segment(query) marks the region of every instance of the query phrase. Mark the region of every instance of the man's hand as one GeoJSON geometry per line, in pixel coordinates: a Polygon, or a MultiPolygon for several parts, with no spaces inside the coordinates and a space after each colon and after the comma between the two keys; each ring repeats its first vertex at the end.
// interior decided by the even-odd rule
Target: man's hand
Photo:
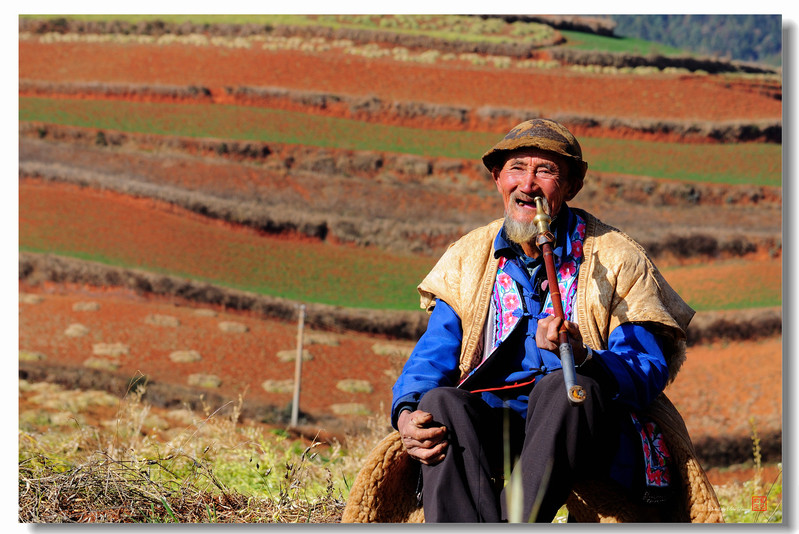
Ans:
{"type": "MultiPolygon", "coordinates": [[[[536,336],[536,343],[539,348],[551,351],[558,355],[559,339],[559,331],[561,323],[561,319],[554,316],[548,316],[538,321],[536,336]]],[[[577,324],[569,321],[565,321],[566,330],[569,332],[569,338],[576,366],[580,364],[585,360],[587,353],[586,348],[584,344],[577,324]]]]}
{"type": "Polygon", "coordinates": [[[448,442],[446,441],[447,431],[446,427],[440,426],[429,426],[433,421],[433,415],[419,410],[412,412],[405,410],[398,417],[398,427],[402,440],[403,446],[411,457],[426,465],[435,465],[444,459],[448,442]]]}

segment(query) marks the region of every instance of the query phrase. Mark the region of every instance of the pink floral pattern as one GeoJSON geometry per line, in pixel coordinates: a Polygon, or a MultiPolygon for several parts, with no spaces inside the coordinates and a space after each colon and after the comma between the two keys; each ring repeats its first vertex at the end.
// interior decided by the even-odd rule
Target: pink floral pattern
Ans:
{"type": "MultiPolygon", "coordinates": [[[[495,319],[494,341],[491,350],[495,349],[512,331],[523,315],[520,290],[510,275],[505,272],[504,268],[507,262],[507,258],[503,256],[499,260],[498,270],[492,297],[496,311],[495,319]]],[[[577,279],[577,274],[583,259],[583,244],[586,228],[585,221],[575,213],[577,220],[574,231],[568,238],[567,254],[562,262],[556,266],[558,280],[566,319],[573,320],[573,304],[576,293],[577,279]]],[[[542,309],[543,313],[554,315],[554,311],[549,293],[542,309]]]]}
{"type": "Polygon", "coordinates": [[[499,261],[498,272],[492,297],[497,310],[495,328],[494,342],[491,348],[493,350],[503,341],[504,341],[522,317],[521,300],[521,296],[518,287],[511,277],[503,270],[507,260],[503,255],[499,261]]]}
{"type": "MultiPolygon", "coordinates": [[[[503,272],[500,272],[497,277],[497,281],[501,288],[505,291],[509,291],[513,285],[513,281],[511,277],[507,274],[503,272]]],[[[499,266],[501,270],[504,265],[506,260],[507,259],[503,257],[500,261],[503,264],[499,266]]]]}
{"type": "MultiPolygon", "coordinates": [[[[574,310],[573,305],[577,287],[577,274],[583,259],[583,246],[586,228],[585,221],[578,215],[574,213],[577,223],[573,232],[568,238],[570,249],[561,263],[557,267],[556,272],[564,313],[567,320],[573,321],[574,310]]],[[[555,315],[550,294],[548,293],[542,311],[550,315],[555,315]]]]}
{"type": "Polygon", "coordinates": [[[668,487],[671,481],[671,477],[668,467],[668,462],[670,454],[663,438],[663,435],[656,423],[652,421],[643,421],[637,417],[634,413],[630,412],[633,423],[641,439],[643,450],[645,468],[646,484],[650,487],[668,487]]]}
{"type": "Polygon", "coordinates": [[[520,306],[520,300],[518,296],[512,292],[504,294],[502,298],[503,304],[503,308],[507,310],[514,310],[520,306]]]}
{"type": "Polygon", "coordinates": [[[559,273],[559,278],[564,279],[569,277],[575,274],[576,270],[576,266],[574,262],[565,262],[560,266],[559,273]]]}
{"type": "MultiPolygon", "coordinates": [[[[582,241],[574,241],[572,244],[572,256],[577,259],[582,259],[583,251],[583,245],[582,241]]],[[[584,235],[584,224],[583,226],[583,237],[584,235]]]]}

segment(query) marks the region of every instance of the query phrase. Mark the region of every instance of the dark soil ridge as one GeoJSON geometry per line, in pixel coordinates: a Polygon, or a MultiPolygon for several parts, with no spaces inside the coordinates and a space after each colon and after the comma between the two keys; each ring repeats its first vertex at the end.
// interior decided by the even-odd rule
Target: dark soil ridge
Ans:
{"type": "MultiPolygon", "coordinates": [[[[56,255],[21,252],[19,256],[19,280],[32,285],[48,282],[67,284],[83,284],[95,287],[119,287],[132,290],[139,294],[181,299],[191,303],[216,306],[232,310],[250,312],[260,317],[295,322],[300,302],[226,288],[216,285],[173,276],[117,267],[56,255]]],[[[348,308],[307,302],[305,321],[309,328],[342,332],[348,331],[415,341],[420,337],[426,328],[428,315],[422,311],[373,310],[348,308]]],[[[687,335],[688,346],[723,340],[736,341],[753,340],[782,335],[782,308],[763,308],[759,309],[706,312],[698,312],[689,327],[687,335]]]]}
{"type": "MultiPolygon", "coordinates": [[[[312,38],[323,38],[331,40],[347,39],[357,43],[378,43],[417,49],[432,49],[452,53],[472,53],[503,56],[518,58],[554,59],[565,65],[592,65],[622,67],[650,66],[662,69],[671,67],[710,73],[740,73],[771,74],[781,72],[781,69],[759,64],[704,57],[651,55],[645,56],[635,54],[585,51],[557,46],[567,42],[556,29],[552,39],[533,42],[528,40],[506,43],[497,43],[443,39],[425,35],[402,34],[384,30],[345,28],[333,28],[322,26],[305,26],[246,24],[216,24],[170,23],[159,21],[133,23],[122,21],[80,21],[61,18],[41,19],[19,18],[19,31],[39,34],[52,32],[61,33],[145,35],[159,36],[166,34],[184,35],[195,34],[232,37],[245,37],[259,35],[312,38]]],[[[554,28],[554,24],[540,21],[554,28]]]]}
{"type": "MultiPolygon", "coordinates": [[[[697,457],[705,469],[713,467],[723,467],[751,462],[753,455],[753,444],[750,436],[704,436],[695,432],[692,438],[697,457]]],[[[782,443],[782,431],[778,429],[763,432],[760,438],[761,462],[783,462],[782,443]]]]}
{"type": "MultiPolygon", "coordinates": [[[[138,383],[146,384],[143,400],[151,405],[167,409],[186,408],[200,412],[205,405],[222,408],[218,411],[221,416],[230,415],[239,400],[209,390],[159,382],[140,376],[130,376],[88,368],[46,363],[19,361],[18,378],[31,382],[44,382],[53,383],[69,389],[90,390],[102,390],[123,399],[138,383]]],[[[752,442],[750,436],[704,436],[695,431],[692,439],[697,456],[704,468],[729,466],[752,461],[752,442]]],[[[291,417],[290,408],[245,399],[240,406],[240,417],[268,424],[287,425],[291,417]]],[[[300,412],[300,433],[309,437],[318,437],[313,427],[319,426],[327,429],[325,435],[333,435],[352,432],[353,425],[358,426],[358,421],[338,419],[333,416],[324,414],[311,414],[300,412]]],[[[776,462],[782,460],[782,433],[779,429],[765,432],[760,436],[761,456],[763,462],[776,462]]]]}
{"type": "Polygon", "coordinates": [[[589,33],[611,37],[615,37],[616,22],[608,18],[577,15],[526,15],[504,14],[479,15],[484,18],[500,18],[506,22],[511,23],[518,21],[527,22],[535,22],[545,24],[557,29],[561,29],[589,33]]]}
{"type": "MultiPolygon", "coordinates": [[[[396,252],[425,255],[439,255],[452,243],[479,224],[474,225],[427,221],[420,227],[419,223],[389,218],[377,219],[367,216],[361,218],[327,213],[308,212],[300,207],[271,206],[241,198],[225,198],[172,186],[122,179],[116,175],[80,169],[66,168],[58,164],[42,164],[34,162],[20,162],[19,167],[20,179],[49,181],[111,191],[136,198],[147,198],[166,203],[196,214],[272,235],[283,235],[307,238],[339,244],[348,243],[364,247],[375,247],[396,252]]],[[[652,258],[665,258],[670,261],[692,259],[711,259],[748,256],[764,253],[778,256],[781,252],[781,236],[741,235],[719,236],[685,228],[687,234],[670,233],[657,238],[639,239],[642,245],[652,258]]]]}
{"type": "Polygon", "coordinates": [[[662,70],[668,68],[684,69],[693,72],[702,71],[711,74],[736,73],[761,74],[775,74],[781,72],[781,68],[747,62],[721,60],[703,57],[696,57],[688,55],[674,56],[664,56],[659,54],[641,55],[619,52],[610,52],[574,49],[565,47],[556,47],[548,50],[552,58],[566,65],[578,65],[622,68],[653,67],[662,70]]]}
{"type": "MultiPolygon", "coordinates": [[[[160,200],[198,214],[272,234],[295,233],[315,239],[381,248],[412,254],[437,255],[466,232],[501,214],[463,210],[428,218],[424,225],[396,210],[386,209],[378,214],[352,208],[345,214],[329,210],[309,211],[306,204],[295,205],[278,197],[263,199],[250,193],[230,190],[190,189],[156,182],[145,176],[102,169],[103,150],[172,152],[263,166],[262,172],[278,176],[305,176],[310,183],[323,177],[331,183],[352,184],[359,181],[372,189],[386,192],[377,198],[391,199],[393,191],[406,195],[417,188],[449,198],[459,195],[479,200],[493,194],[490,175],[476,162],[361,151],[318,149],[306,146],[208,140],[127,134],[28,123],[21,125],[19,176],[23,179],[39,179],[104,189],[127,195],[160,200]],[[74,150],[65,155],[47,144],[52,140],[77,145],[95,153],[92,158],[100,163],[89,169],[73,163],[74,150]]],[[[711,206],[723,207],[768,206],[779,209],[782,189],[759,186],[727,186],[716,184],[695,184],[590,173],[580,197],[587,201],[611,198],[622,212],[626,206],[661,208],[711,206]]],[[[689,224],[679,228],[672,226],[669,235],[662,232],[637,238],[653,257],[686,258],[738,257],[758,253],[780,254],[781,234],[765,234],[755,226],[723,232],[702,231],[702,227],[689,224]]]]}
{"type": "Polygon", "coordinates": [[[510,42],[496,42],[440,38],[428,35],[409,34],[382,30],[362,28],[336,28],[320,25],[305,26],[260,24],[197,24],[189,22],[173,23],[158,20],[135,23],[117,20],[101,21],[83,21],[60,18],[44,19],[19,18],[19,30],[39,34],[47,33],[112,34],[160,36],[165,34],[184,35],[198,34],[227,37],[275,36],[283,37],[321,38],[329,40],[349,40],[359,44],[378,43],[415,49],[432,49],[447,53],[472,53],[523,58],[535,57],[535,52],[543,48],[564,43],[566,39],[556,30],[550,39],[531,40],[527,39],[510,42]]]}
{"type": "MultiPolygon", "coordinates": [[[[490,174],[479,161],[431,157],[375,151],[341,149],[271,142],[243,141],[143,134],[66,126],[35,122],[20,122],[19,127],[20,138],[40,139],[113,149],[122,148],[147,151],[166,150],[192,155],[223,158],[237,162],[261,164],[275,172],[304,171],[327,175],[355,176],[369,180],[393,180],[399,184],[425,180],[425,186],[435,187],[438,182],[447,190],[451,190],[453,177],[470,192],[485,192],[492,179],[490,174]]],[[[600,190],[609,197],[624,201],[629,194],[631,202],[639,206],[642,202],[657,206],[686,205],[782,205],[782,188],[775,186],[708,184],[625,176],[608,173],[600,173],[589,170],[583,191],[600,190]]]]}
{"type": "MultiPolygon", "coordinates": [[[[168,103],[215,103],[262,107],[319,114],[374,123],[393,124],[422,129],[447,129],[504,133],[517,124],[530,118],[542,116],[542,111],[534,109],[519,109],[488,106],[473,108],[416,102],[383,101],[376,96],[360,97],[313,91],[303,91],[272,87],[235,87],[213,88],[194,86],[143,85],[98,83],[60,83],[19,80],[19,95],[56,98],[99,99],[168,103]]],[[[555,113],[548,116],[570,128],[576,135],[643,140],[703,143],[782,142],[782,121],[778,119],[766,119],[758,121],[679,121],[610,117],[600,117],[555,113]]]]}

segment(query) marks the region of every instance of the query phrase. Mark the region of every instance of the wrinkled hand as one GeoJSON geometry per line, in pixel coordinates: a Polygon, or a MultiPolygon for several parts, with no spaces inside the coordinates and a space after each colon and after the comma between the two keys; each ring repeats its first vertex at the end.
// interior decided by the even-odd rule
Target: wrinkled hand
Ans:
{"type": "Polygon", "coordinates": [[[435,465],[444,459],[448,444],[446,440],[447,432],[446,426],[430,426],[433,421],[433,416],[426,412],[418,410],[412,412],[405,410],[399,415],[398,426],[404,448],[411,457],[426,465],[435,465]]]}
{"type": "MultiPolygon", "coordinates": [[[[538,321],[536,333],[536,343],[539,348],[551,351],[558,355],[559,339],[559,331],[561,324],[561,319],[555,316],[550,315],[538,321]]],[[[566,330],[568,331],[570,344],[571,344],[575,362],[578,365],[582,363],[586,357],[587,351],[583,341],[577,324],[569,321],[565,321],[566,330]]]]}

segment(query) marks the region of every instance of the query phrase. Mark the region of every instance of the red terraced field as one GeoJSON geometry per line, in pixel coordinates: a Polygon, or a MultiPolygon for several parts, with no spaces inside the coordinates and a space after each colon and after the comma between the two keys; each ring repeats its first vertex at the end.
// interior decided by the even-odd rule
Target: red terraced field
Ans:
{"type": "Polygon", "coordinates": [[[359,95],[377,95],[384,100],[413,101],[471,107],[494,106],[540,110],[543,115],[559,113],[616,117],[707,120],[772,119],[781,118],[782,101],[748,91],[744,83],[729,84],[724,77],[693,75],[664,75],[650,76],[579,74],[560,69],[513,71],[484,67],[439,68],[434,65],[408,64],[388,59],[369,59],[333,51],[313,54],[294,51],[269,51],[258,48],[242,49],[176,44],[162,46],[130,43],[66,43],[50,44],[29,40],[19,40],[19,78],[23,80],[205,86],[220,95],[223,87],[260,86],[359,95]]]}
{"type": "Polygon", "coordinates": [[[202,217],[157,201],[133,198],[110,192],[85,189],[66,184],[47,184],[28,181],[20,184],[20,248],[35,252],[59,254],[206,281],[295,300],[319,302],[352,307],[418,309],[418,297],[414,292],[415,285],[433,265],[435,260],[428,257],[402,257],[371,249],[366,249],[270,235],[202,217]]]}
{"type": "MultiPolygon", "coordinates": [[[[233,103],[224,88],[269,87],[454,106],[538,109],[544,116],[558,113],[610,118],[700,121],[773,120],[782,117],[782,100],[758,92],[758,82],[724,76],[583,74],[565,69],[509,70],[460,64],[430,65],[365,58],[334,51],[313,53],[205,46],[67,42],[46,44],[25,38],[19,41],[19,80],[66,83],[196,86],[210,89],[209,103],[233,103]]],[[[217,316],[198,316],[190,303],[150,298],[119,290],[69,286],[20,284],[20,291],[44,297],[20,302],[19,349],[44,354],[45,360],[27,365],[68,364],[80,369],[93,354],[94,343],[124,343],[130,353],[119,357],[119,372],[129,377],[140,371],[155,381],[185,385],[191,373],[212,373],[221,379],[221,387],[208,390],[283,407],[290,403],[291,393],[268,393],[261,385],[266,380],[290,380],[294,363],[279,361],[277,352],[295,348],[296,325],[215,309],[217,316]],[[195,349],[203,356],[198,363],[175,363],[169,357],[171,351],[195,349]],[[219,330],[222,320],[247,324],[249,332],[238,334],[219,330]],[[178,326],[155,326],[146,319],[156,314],[177,318],[178,326]],[[77,321],[89,329],[83,337],[67,337],[64,330],[77,321]],[[98,302],[98,311],[74,311],[74,304],[87,301],[98,302]]],[[[261,246],[303,248],[308,241],[275,240],[175,209],[152,209],[156,202],[126,199],[115,194],[50,183],[45,187],[27,179],[20,181],[22,207],[46,203],[35,217],[42,218],[57,205],[85,206],[83,216],[99,216],[89,197],[123,220],[134,210],[140,217],[117,228],[84,220],[74,225],[82,231],[70,237],[85,245],[82,255],[120,253],[122,243],[143,245],[125,260],[136,263],[149,246],[161,246],[170,231],[170,250],[148,257],[165,259],[179,272],[184,257],[199,258],[203,277],[225,268],[225,275],[260,272],[258,259],[239,266],[218,265],[219,246],[209,247],[209,236],[218,235],[220,243],[233,241],[243,250],[261,246]]],[[[748,438],[751,416],[762,435],[781,431],[781,338],[690,347],[685,367],[666,392],[682,412],[693,439],[748,438]]],[[[324,190],[290,171],[273,175],[255,167],[229,165],[178,156],[164,164],[156,146],[152,158],[146,150],[106,148],[94,154],[52,160],[90,169],[94,158],[109,156],[103,168],[110,173],[140,172],[154,182],[219,194],[251,190],[277,204],[301,205],[305,198],[309,211],[357,209],[363,189],[353,188],[346,203],[330,189],[344,183],[332,181],[324,190]]],[[[373,347],[390,341],[350,332],[334,334],[334,340],[306,345],[313,358],[304,365],[301,410],[326,417],[347,406],[375,414],[386,414],[397,362],[373,347]],[[349,379],[367,380],[372,392],[345,391],[338,382],[349,379]]],[[[609,190],[575,203],[628,230],[636,223],[647,236],[679,221],[707,227],[717,234],[755,226],[751,220],[767,221],[772,234],[781,216],[773,200],[725,209],[691,205],[687,198],[668,206],[629,201],[609,190]]],[[[781,261],[778,255],[765,260],[762,255],[740,263],[728,261],[666,271],[666,277],[689,299],[711,308],[729,304],[727,297],[744,298],[749,305],[758,305],[758,293],[737,282],[767,273],[767,294],[781,293],[781,261]],[[721,272],[728,284],[715,287],[721,272]]],[[[423,220],[425,207],[446,196],[410,188],[392,197],[394,216],[407,206],[407,218],[423,220]]],[[[458,195],[455,182],[447,210],[488,213],[495,198],[458,195]]],[[[674,151],[670,158],[687,164],[681,174],[705,162],[687,149],[674,151]]],[[[21,243],[29,243],[33,218],[20,209],[21,243]]],[[[616,158],[611,145],[598,138],[596,158],[616,158]]],[[[49,230],[51,243],[68,228],[56,216],[49,230]]],[[[419,280],[431,260],[423,257],[415,266],[419,280]]],[[[321,286],[341,285],[342,273],[334,273],[321,286]]],[[[717,484],[731,476],[712,470],[710,479],[717,484]]],[[[768,173],[779,174],[779,162],[772,156],[768,173]]],[[[739,154],[731,144],[725,160],[732,161],[739,154]]],[[[69,152],[73,144],[64,140],[59,148],[69,152]]],[[[334,107],[312,113],[339,114],[334,107]]],[[[410,308],[418,302],[410,287],[410,308]]],[[[748,162],[735,160],[733,165],[745,169],[748,162]]],[[[369,193],[379,194],[377,180],[369,193]]]]}
{"type": "MultiPolygon", "coordinates": [[[[294,361],[280,361],[278,351],[296,351],[297,324],[261,319],[250,314],[213,309],[215,316],[197,315],[197,308],[189,303],[137,295],[129,291],[68,285],[45,284],[37,287],[21,284],[19,350],[42,354],[46,358],[32,365],[66,364],[81,368],[89,358],[118,361],[118,373],[131,378],[143,372],[151,381],[187,386],[189,374],[199,373],[216,375],[222,381],[219,388],[197,388],[197,394],[214,391],[233,399],[244,393],[245,402],[268,403],[284,408],[291,404],[292,392],[270,393],[261,386],[265,380],[293,380],[294,361]],[[128,354],[115,357],[95,356],[93,346],[99,343],[120,343],[128,347],[128,354]],[[203,359],[193,363],[174,363],[168,356],[178,350],[197,350],[203,359]],[[178,326],[162,326],[148,323],[148,317],[155,315],[177,318],[178,326]],[[222,332],[218,324],[231,321],[248,326],[246,333],[222,332]],[[89,329],[83,337],[70,337],[64,333],[75,322],[89,329]],[[75,311],[76,303],[96,302],[98,309],[91,311],[75,311]]],[[[694,441],[734,436],[745,437],[750,433],[749,416],[753,417],[761,436],[781,429],[781,338],[772,338],[758,341],[690,347],[682,371],[666,391],[683,416],[694,441]],[[740,380],[740,369],[746,369],[747,380],[740,380]]],[[[387,356],[381,346],[408,350],[413,344],[348,332],[335,334],[325,333],[319,342],[304,345],[314,358],[303,364],[300,409],[316,417],[329,417],[348,407],[376,415],[386,414],[391,401],[390,389],[403,358],[387,356]],[[340,380],[366,380],[373,390],[347,392],[339,387],[340,380]]],[[[748,475],[744,472],[712,471],[714,484],[748,475]]],[[[332,426],[322,430],[335,433],[339,428],[332,426]]],[[[320,333],[306,332],[310,339],[320,333]]]]}
{"type": "Polygon", "coordinates": [[[760,433],[781,428],[782,408],[782,339],[777,337],[760,340],[736,343],[716,343],[688,348],[686,362],[674,382],[668,387],[666,392],[684,417],[694,439],[700,436],[748,435],[751,431],[749,417],[753,417],[760,433]],[[742,379],[744,372],[747,379],[742,379]]]}
{"type": "MultiPolygon", "coordinates": [[[[266,380],[294,380],[294,357],[285,362],[278,358],[279,351],[296,351],[297,325],[216,310],[216,316],[197,316],[195,307],[162,299],[151,299],[123,290],[82,287],[63,287],[50,284],[40,288],[20,287],[20,292],[42,295],[44,300],[36,304],[20,302],[20,350],[45,354],[44,364],[66,364],[81,368],[90,358],[114,361],[119,364],[118,373],[130,377],[143,372],[151,381],[186,386],[189,375],[197,373],[217,375],[222,381],[220,388],[205,388],[232,398],[244,393],[246,400],[270,404],[283,408],[291,403],[293,393],[269,393],[261,385],[266,380]],[[94,344],[113,344],[120,343],[128,348],[128,354],[114,357],[94,354],[94,344]],[[202,358],[199,362],[175,363],[168,357],[173,351],[197,350],[202,358]],[[173,317],[180,323],[176,326],[149,324],[146,318],[153,315],[173,317]],[[243,333],[222,331],[219,326],[223,321],[244,324],[249,330],[243,333]],[[64,333],[74,322],[86,326],[88,334],[78,337],[70,337],[64,333]],[[100,308],[93,311],[73,311],[73,305],[81,302],[97,302],[100,308]]],[[[305,347],[313,358],[303,364],[301,409],[310,414],[331,416],[336,404],[358,403],[374,414],[387,413],[393,379],[387,372],[392,364],[389,357],[375,352],[372,347],[378,343],[387,344],[387,340],[355,333],[325,335],[335,342],[307,343],[305,347]],[[367,380],[373,388],[373,393],[346,392],[336,387],[339,381],[350,379],[367,380]]],[[[310,330],[305,333],[313,340],[314,333],[310,330]]],[[[407,344],[392,342],[400,347],[407,344]]]]}
{"type": "MultiPolygon", "coordinates": [[[[205,218],[165,203],[147,199],[137,199],[116,193],[86,189],[71,184],[55,184],[26,180],[20,184],[20,247],[28,251],[59,254],[119,265],[130,268],[147,269],[287,298],[361,308],[419,309],[415,287],[436,261],[434,257],[395,255],[372,248],[361,249],[311,240],[272,236],[205,218]]],[[[696,309],[736,309],[779,305],[781,301],[781,259],[767,258],[706,263],[663,269],[664,277],[696,309]],[[738,289],[734,293],[725,290],[733,285],[738,289]]]]}

